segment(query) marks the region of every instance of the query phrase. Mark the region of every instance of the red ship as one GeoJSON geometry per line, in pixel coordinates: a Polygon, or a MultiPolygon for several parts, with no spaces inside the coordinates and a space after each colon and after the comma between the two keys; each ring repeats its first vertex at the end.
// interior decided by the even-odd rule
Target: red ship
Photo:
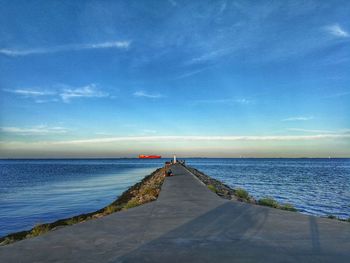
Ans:
{"type": "Polygon", "coordinates": [[[142,159],[158,159],[162,157],[158,155],[157,155],[139,155],[139,158],[142,159]]]}

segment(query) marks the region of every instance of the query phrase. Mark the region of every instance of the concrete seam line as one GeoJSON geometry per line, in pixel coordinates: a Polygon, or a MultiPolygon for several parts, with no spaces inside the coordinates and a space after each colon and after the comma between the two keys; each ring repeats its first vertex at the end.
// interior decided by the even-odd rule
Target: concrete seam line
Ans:
{"type": "Polygon", "coordinates": [[[188,166],[183,165],[184,168],[197,180],[203,185],[206,186],[206,184],[202,181],[190,171],[187,167],[188,166]]]}

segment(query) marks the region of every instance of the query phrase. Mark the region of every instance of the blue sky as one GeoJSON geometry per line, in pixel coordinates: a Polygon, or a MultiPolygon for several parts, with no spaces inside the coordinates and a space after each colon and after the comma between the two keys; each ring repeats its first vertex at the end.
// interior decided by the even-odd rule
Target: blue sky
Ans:
{"type": "Polygon", "coordinates": [[[350,156],[350,1],[342,1],[131,1],[0,1],[0,118],[0,157],[131,157],[140,153],[169,155],[176,153],[183,156],[250,157],[309,157],[350,156]]]}

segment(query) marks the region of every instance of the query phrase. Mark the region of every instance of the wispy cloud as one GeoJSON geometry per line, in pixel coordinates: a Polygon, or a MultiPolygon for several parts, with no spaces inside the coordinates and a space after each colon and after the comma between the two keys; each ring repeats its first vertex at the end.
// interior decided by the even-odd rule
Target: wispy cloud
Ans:
{"type": "Polygon", "coordinates": [[[211,61],[221,57],[228,54],[232,52],[232,48],[222,48],[224,49],[220,49],[214,50],[209,52],[193,58],[185,62],[185,65],[201,64],[202,63],[211,61]]]}
{"type": "Polygon", "coordinates": [[[311,129],[295,128],[287,128],[288,131],[304,132],[307,133],[316,133],[327,134],[331,134],[336,133],[335,131],[327,130],[323,130],[311,129]]]}
{"type": "Polygon", "coordinates": [[[4,89],[2,90],[6,92],[15,94],[24,98],[29,98],[33,100],[37,103],[55,102],[59,100],[58,99],[54,97],[56,96],[56,92],[52,91],[44,90],[37,88],[31,88],[29,89],[12,89],[14,90],[8,89],[4,89]]]}
{"type": "Polygon", "coordinates": [[[70,130],[68,129],[63,127],[57,126],[49,127],[51,126],[43,125],[37,125],[37,126],[22,128],[24,127],[0,127],[0,131],[7,133],[22,135],[40,135],[57,134],[61,134],[66,133],[70,130]]]}
{"type": "Polygon", "coordinates": [[[332,24],[334,25],[330,25],[323,28],[330,34],[337,37],[341,37],[345,38],[350,36],[349,33],[338,24],[332,24]]]}
{"type": "Polygon", "coordinates": [[[67,88],[60,92],[59,96],[62,98],[63,102],[67,103],[76,98],[96,98],[107,97],[110,95],[97,89],[95,84],[90,84],[85,86],[77,88],[67,88]]]}
{"type": "Polygon", "coordinates": [[[294,116],[296,117],[291,117],[283,119],[281,120],[284,121],[306,121],[311,120],[314,118],[311,116],[294,116]]]}
{"type": "Polygon", "coordinates": [[[97,132],[94,134],[104,136],[111,136],[116,135],[110,132],[97,132]]]}
{"type": "Polygon", "coordinates": [[[254,101],[249,99],[243,98],[238,98],[240,99],[236,99],[235,102],[239,104],[246,105],[255,103],[254,102],[254,101]]]}
{"type": "Polygon", "coordinates": [[[110,41],[106,42],[87,44],[75,44],[58,46],[50,47],[45,47],[29,49],[20,49],[4,48],[0,49],[0,54],[16,57],[14,56],[23,56],[39,54],[44,54],[61,52],[68,51],[76,51],[94,49],[113,49],[111,48],[120,49],[128,49],[131,43],[130,41],[110,41]]]}
{"type": "Polygon", "coordinates": [[[132,94],[136,97],[141,97],[153,99],[158,99],[164,97],[164,95],[157,93],[149,93],[142,91],[137,91],[132,94]]]}
{"type": "Polygon", "coordinates": [[[174,0],[168,0],[168,2],[173,6],[175,7],[179,4],[174,0]]]}
{"type": "Polygon", "coordinates": [[[152,129],[143,129],[142,132],[146,134],[153,134],[157,133],[157,131],[152,129]]]}
{"type": "Polygon", "coordinates": [[[117,48],[124,49],[129,48],[129,47],[131,43],[130,41],[113,41],[111,42],[105,42],[94,44],[81,45],[81,49],[95,49],[112,48],[117,48]]]}
{"type": "Polygon", "coordinates": [[[206,69],[199,69],[201,70],[196,70],[185,73],[175,78],[176,79],[181,79],[193,76],[194,75],[198,74],[205,70],[206,69]]]}
{"type": "Polygon", "coordinates": [[[96,143],[100,143],[121,142],[125,141],[136,142],[168,142],[173,141],[177,142],[182,141],[241,141],[295,141],[316,140],[339,139],[346,139],[350,138],[350,134],[344,133],[337,134],[328,134],[306,135],[292,135],[270,136],[137,136],[123,137],[95,138],[89,139],[60,141],[52,142],[54,144],[73,144],[96,143]]]}
{"type": "Polygon", "coordinates": [[[180,79],[182,79],[190,77],[194,75],[196,75],[208,69],[213,68],[213,66],[208,66],[210,67],[206,67],[195,70],[189,71],[185,73],[178,76],[179,77],[174,78],[175,80],[180,79]]]}
{"type": "Polygon", "coordinates": [[[244,98],[234,98],[230,99],[212,99],[196,100],[192,101],[192,104],[196,105],[201,104],[236,104],[245,105],[254,104],[255,102],[255,101],[250,99],[244,98]]]}
{"type": "Polygon", "coordinates": [[[350,95],[350,91],[346,92],[347,91],[343,92],[340,92],[329,95],[324,97],[325,98],[327,99],[332,98],[336,98],[348,96],[350,95]]]}
{"type": "Polygon", "coordinates": [[[32,97],[45,96],[52,95],[55,93],[48,91],[36,89],[16,89],[12,90],[8,89],[4,89],[4,91],[20,95],[28,97],[32,97]]]}
{"type": "Polygon", "coordinates": [[[220,6],[219,14],[221,14],[226,10],[227,6],[227,2],[225,1],[223,1],[220,6]]]}
{"type": "Polygon", "coordinates": [[[9,89],[4,89],[3,91],[15,94],[25,98],[30,98],[34,100],[34,102],[39,103],[53,102],[62,101],[68,104],[72,99],[81,98],[96,98],[109,97],[109,94],[98,89],[96,84],[92,83],[85,86],[79,87],[72,87],[65,85],[59,85],[58,84],[59,88],[53,86],[54,91],[50,91],[43,89],[38,88],[18,89],[11,90],[9,89]]]}

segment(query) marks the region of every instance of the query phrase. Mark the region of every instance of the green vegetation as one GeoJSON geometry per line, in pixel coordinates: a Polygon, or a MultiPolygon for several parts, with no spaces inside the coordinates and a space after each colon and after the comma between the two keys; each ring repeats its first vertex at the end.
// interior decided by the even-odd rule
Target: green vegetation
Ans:
{"type": "Polygon", "coordinates": [[[78,223],[79,221],[77,217],[72,217],[74,218],[71,218],[67,220],[66,221],[67,226],[68,225],[72,225],[78,223]]]}
{"type": "Polygon", "coordinates": [[[273,200],[275,199],[268,197],[264,197],[266,198],[259,199],[258,202],[259,205],[267,206],[275,208],[278,208],[279,206],[279,205],[276,200],[273,200]]]}
{"type": "Polygon", "coordinates": [[[68,226],[80,223],[81,222],[83,222],[92,218],[91,215],[87,214],[84,215],[76,216],[70,218],[57,221],[56,224],[54,222],[53,225],[61,226],[59,225],[68,225],[68,226]]]}
{"type": "Polygon", "coordinates": [[[211,185],[207,185],[208,189],[215,193],[217,193],[217,190],[215,186],[210,184],[211,185]]]}
{"type": "Polygon", "coordinates": [[[285,204],[283,205],[282,205],[279,207],[280,209],[294,212],[299,211],[291,204],[285,204]]]}
{"type": "Polygon", "coordinates": [[[267,206],[283,210],[295,212],[298,211],[292,204],[280,204],[275,200],[274,199],[269,197],[267,197],[260,199],[258,202],[259,205],[267,206]]]}
{"type": "Polygon", "coordinates": [[[147,187],[146,186],[143,190],[142,188],[141,194],[144,195],[155,195],[159,194],[157,192],[158,187],[156,186],[153,187],[151,186],[147,187]]]}
{"type": "Polygon", "coordinates": [[[235,195],[239,198],[246,200],[250,200],[250,199],[249,195],[247,191],[241,188],[237,188],[235,191],[235,195]]]}
{"type": "Polygon", "coordinates": [[[140,205],[140,204],[137,199],[133,199],[129,201],[124,207],[125,209],[129,209],[137,206],[140,205]]]}
{"type": "Polygon", "coordinates": [[[333,215],[328,215],[327,218],[332,219],[337,219],[337,217],[333,215]]]}
{"type": "Polygon", "coordinates": [[[120,208],[114,205],[111,205],[107,206],[104,210],[104,214],[106,215],[116,212],[120,210],[120,208]]]}
{"type": "Polygon", "coordinates": [[[30,231],[29,236],[36,237],[34,236],[38,236],[47,232],[51,229],[50,228],[49,224],[39,224],[37,225],[30,231]]]}

